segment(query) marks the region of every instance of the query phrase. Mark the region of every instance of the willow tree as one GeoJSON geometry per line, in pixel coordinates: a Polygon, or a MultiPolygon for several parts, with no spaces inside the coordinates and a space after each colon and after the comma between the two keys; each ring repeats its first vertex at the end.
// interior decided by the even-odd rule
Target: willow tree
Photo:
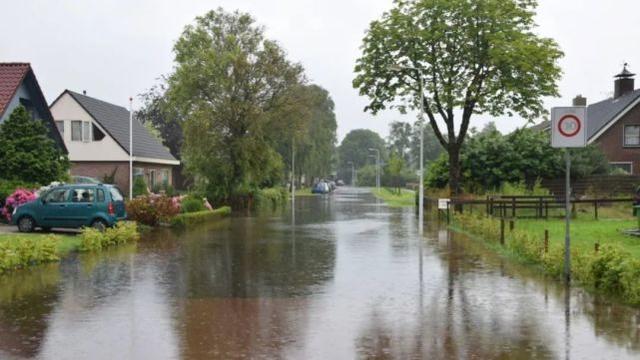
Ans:
{"type": "Polygon", "coordinates": [[[452,194],[460,193],[460,150],[465,140],[473,114],[510,115],[517,114],[526,119],[532,119],[545,114],[542,99],[546,96],[558,96],[556,81],[562,76],[557,61],[563,55],[555,41],[535,34],[534,16],[537,3],[533,0],[396,0],[392,10],[383,14],[382,19],[372,22],[363,40],[362,53],[355,67],[356,76],[353,82],[354,87],[371,100],[364,110],[376,113],[389,107],[397,107],[404,112],[407,107],[418,109],[423,102],[426,118],[449,157],[449,183],[452,194]],[[421,77],[424,81],[424,87],[419,86],[421,77]]]}
{"type": "Polygon", "coordinates": [[[187,170],[210,195],[219,200],[228,199],[230,195],[246,193],[259,186],[277,181],[282,177],[282,160],[271,144],[269,137],[270,131],[278,117],[284,107],[289,106],[287,99],[292,89],[304,82],[303,68],[288,60],[284,51],[277,43],[265,38],[263,28],[257,25],[249,14],[218,9],[196,18],[194,24],[187,26],[174,46],[176,70],[168,79],[168,95],[178,111],[184,118],[184,143],[180,151],[187,170]]]}

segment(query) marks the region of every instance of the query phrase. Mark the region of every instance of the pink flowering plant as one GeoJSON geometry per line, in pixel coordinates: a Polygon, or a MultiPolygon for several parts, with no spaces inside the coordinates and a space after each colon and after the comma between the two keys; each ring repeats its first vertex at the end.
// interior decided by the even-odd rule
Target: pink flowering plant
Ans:
{"type": "Polygon", "coordinates": [[[10,196],[6,198],[4,206],[0,211],[0,213],[7,221],[11,221],[11,216],[14,209],[25,203],[35,200],[37,197],[35,191],[19,188],[14,191],[10,196]]]}

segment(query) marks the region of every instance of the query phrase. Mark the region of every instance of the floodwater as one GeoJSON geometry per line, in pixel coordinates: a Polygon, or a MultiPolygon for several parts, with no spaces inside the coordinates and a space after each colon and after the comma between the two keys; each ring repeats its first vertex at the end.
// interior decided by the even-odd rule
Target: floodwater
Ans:
{"type": "Polygon", "coordinates": [[[351,359],[355,358],[438,359],[615,359],[640,358],[640,311],[593,297],[576,288],[566,291],[561,284],[547,280],[533,271],[507,263],[483,249],[481,245],[458,234],[449,233],[435,221],[426,222],[424,238],[419,238],[414,210],[389,208],[362,190],[342,188],[332,195],[297,199],[295,217],[290,210],[259,216],[238,216],[213,224],[182,232],[163,230],[149,234],[137,245],[125,246],[98,254],[80,255],[56,264],[0,277],[0,359],[221,359],[240,358],[263,359],[351,359]]]}

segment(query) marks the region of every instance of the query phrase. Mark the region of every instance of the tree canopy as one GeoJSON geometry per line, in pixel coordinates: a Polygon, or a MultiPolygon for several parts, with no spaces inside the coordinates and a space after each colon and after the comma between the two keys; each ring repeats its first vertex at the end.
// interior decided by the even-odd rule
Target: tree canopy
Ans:
{"type": "Polygon", "coordinates": [[[422,105],[436,137],[450,156],[449,176],[453,194],[459,192],[459,151],[466,137],[473,114],[510,115],[517,114],[527,119],[537,118],[545,113],[542,97],[558,95],[556,84],[562,73],[556,61],[563,55],[554,40],[536,35],[533,30],[536,0],[395,0],[393,9],[383,14],[382,18],[371,23],[363,41],[362,54],[356,64],[353,85],[371,100],[364,110],[374,113],[398,104],[402,112],[408,106],[418,110],[422,105]],[[419,82],[424,78],[424,88],[419,82]]]}
{"type": "Polygon", "coordinates": [[[23,106],[18,106],[11,114],[7,120],[0,125],[0,179],[35,183],[46,185],[54,181],[64,180],[68,177],[67,172],[70,165],[67,157],[49,135],[49,131],[42,120],[32,118],[23,106]]]}

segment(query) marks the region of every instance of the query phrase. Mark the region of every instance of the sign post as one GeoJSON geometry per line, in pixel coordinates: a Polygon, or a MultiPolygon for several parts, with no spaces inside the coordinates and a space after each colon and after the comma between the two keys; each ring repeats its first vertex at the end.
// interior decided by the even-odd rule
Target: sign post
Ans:
{"type": "Polygon", "coordinates": [[[551,145],[555,148],[565,148],[565,159],[566,163],[565,180],[565,246],[563,275],[566,282],[570,283],[571,273],[570,242],[570,224],[571,210],[570,199],[571,195],[570,178],[571,159],[569,148],[576,148],[585,147],[587,142],[587,133],[586,128],[587,112],[586,107],[557,107],[551,109],[551,145]]]}

